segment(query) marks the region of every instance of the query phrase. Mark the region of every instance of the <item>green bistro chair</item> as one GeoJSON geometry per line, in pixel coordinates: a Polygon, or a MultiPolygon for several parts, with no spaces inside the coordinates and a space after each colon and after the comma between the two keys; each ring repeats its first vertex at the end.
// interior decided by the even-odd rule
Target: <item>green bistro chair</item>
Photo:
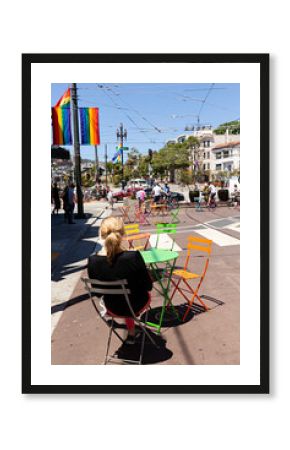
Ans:
{"type": "MultiPolygon", "coordinates": [[[[156,242],[156,248],[158,248],[159,238],[160,234],[176,234],[177,230],[177,224],[175,223],[157,223],[156,226],[157,239],[156,242]]],[[[172,240],[172,245],[170,250],[174,250],[173,249],[175,243],[175,241],[173,238],[172,240]]]]}
{"type": "Polygon", "coordinates": [[[176,224],[180,223],[179,217],[178,217],[179,215],[180,207],[175,208],[177,209],[173,209],[170,211],[171,215],[171,224],[176,224]]]}

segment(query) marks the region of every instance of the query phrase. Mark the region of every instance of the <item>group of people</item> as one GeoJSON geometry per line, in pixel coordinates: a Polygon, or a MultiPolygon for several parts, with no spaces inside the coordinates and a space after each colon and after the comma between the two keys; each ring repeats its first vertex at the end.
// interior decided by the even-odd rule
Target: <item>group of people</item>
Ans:
{"type": "MultiPolygon", "coordinates": [[[[165,196],[170,196],[170,189],[167,183],[166,182],[163,188],[157,183],[156,182],[152,190],[153,203],[158,203],[161,201],[162,195],[163,194],[167,195],[165,196]]],[[[146,193],[143,186],[141,189],[137,191],[136,195],[136,199],[140,202],[139,203],[140,208],[141,206],[144,202],[146,198],[146,193]]]]}
{"type": "Polygon", "coordinates": [[[51,200],[53,204],[53,208],[52,213],[53,215],[58,213],[61,208],[61,198],[63,202],[64,217],[64,221],[69,224],[74,224],[73,217],[76,199],[75,192],[75,184],[71,182],[67,185],[66,185],[62,193],[56,182],[53,185],[51,191],[51,200]]]}

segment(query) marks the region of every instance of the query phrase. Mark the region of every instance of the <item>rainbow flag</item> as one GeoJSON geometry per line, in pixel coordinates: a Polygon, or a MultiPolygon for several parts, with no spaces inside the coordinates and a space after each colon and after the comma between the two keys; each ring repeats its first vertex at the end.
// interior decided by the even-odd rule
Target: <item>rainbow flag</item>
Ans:
{"type": "Polygon", "coordinates": [[[70,108],[56,107],[52,107],[52,118],[53,140],[53,145],[72,145],[71,121],[71,117],[70,108]]]}
{"type": "Polygon", "coordinates": [[[120,163],[121,161],[121,150],[118,150],[114,155],[112,159],[112,162],[115,162],[120,163]]]}
{"type": "Polygon", "coordinates": [[[99,108],[79,108],[80,118],[81,143],[81,145],[100,145],[99,121],[99,108]]]}
{"type": "Polygon", "coordinates": [[[55,107],[68,108],[70,107],[70,102],[71,98],[70,93],[70,88],[67,89],[67,90],[59,100],[56,104],[55,107]]]}

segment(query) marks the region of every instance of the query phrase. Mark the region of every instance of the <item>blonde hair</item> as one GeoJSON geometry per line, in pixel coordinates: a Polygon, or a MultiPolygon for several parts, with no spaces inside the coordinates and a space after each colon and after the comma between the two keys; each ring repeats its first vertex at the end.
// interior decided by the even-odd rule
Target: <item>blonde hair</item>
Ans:
{"type": "Polygon", "coordinates": [[[123,250],[121,243],[122,243],[122,238],[125,232],[124,229],[124,224],[122,219],[118,217],[110,217],[103,220],[101,224],[100,230],[100,234],[101,238],[105,241],[104,243],[108,260],[110,264],[111,264],[116,254],[122,252],[123,250]]]}

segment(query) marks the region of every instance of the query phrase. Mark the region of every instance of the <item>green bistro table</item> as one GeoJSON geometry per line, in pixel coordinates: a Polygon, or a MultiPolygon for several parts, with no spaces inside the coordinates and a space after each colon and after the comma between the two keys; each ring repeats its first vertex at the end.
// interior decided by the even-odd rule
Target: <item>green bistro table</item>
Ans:
{"type": "Polygon", "coordinates": [[[154,287],[157,292],[163,296],[163,302],[159,322],[160,323],[146,322],[149,326],[155,327],[159,333],[162,326],[163,321],[166,308],[170,305],[176,317],[179,319],[179,317],[174,307],[171,302],[169,295],[170,285],[173,271],[175,266],[176,260],[179,257],[178,252],[168,250],[164,250],[156,248],[151,248],[153,249],[145,250],[140,252],[144,260],[145,264],[149,266],[156,281],[159,287],[159,290],[155,285],[154,287]],[[161,276],[163,272],[166,272],[166,277],[161,276]],[[163,267],[160,267],[161,263],[163,267]]]}

